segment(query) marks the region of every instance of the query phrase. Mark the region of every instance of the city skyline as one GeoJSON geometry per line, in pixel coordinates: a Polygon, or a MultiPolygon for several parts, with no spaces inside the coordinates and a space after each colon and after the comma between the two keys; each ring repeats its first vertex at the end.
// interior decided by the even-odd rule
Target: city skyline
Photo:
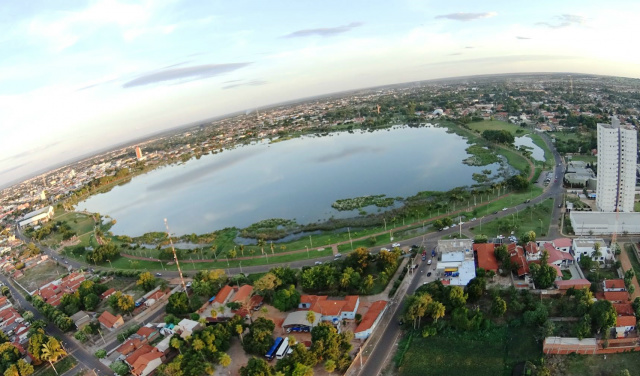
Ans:
{"type": "Polygon", "coordinates": [[[464,2],[453,5],[407,1],[389,6],[385,3],[309,4],[300,7],[257,3],[229,4],[193,4],[169,1],[132,4],[107,0],[82,3],[3,4],[1,49],[7,58],[0,62],[0,123],[5,134],[0,144],[0,181],[9,182],[33,173],[43,168],[123,142],[206,118],[315,95],[404,82],[481,74],[532,72],[571,72],[640,77],[639,52],[626,46],[624,35],[633,35],[639,30],[632,18],[640,9],[640,5],[629,1],[613,2],[607,9],[577,1],[558,3],[545,2],[523,6],[504,1],[487,4],[464,2]]]}

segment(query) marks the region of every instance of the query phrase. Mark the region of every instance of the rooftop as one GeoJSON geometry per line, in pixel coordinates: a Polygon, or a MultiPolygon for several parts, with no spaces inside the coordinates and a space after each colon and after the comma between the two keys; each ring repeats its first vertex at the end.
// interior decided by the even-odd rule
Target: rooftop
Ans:
{"type": "Polygon", "coordinates": [[[367,312],[362,319],[362,320],[353,333],[357,333],[365,331],[371,328],[373,324],[381,313],[385,308],[387,304],[387,301],[380,300],[372,303],[367,312]]]}
{"type": "Polygon", "coordinates": [[[122,319],[122,315],[115,316],[108,311],[104,311],[97,320],[108,328],[112,328],[114,325],[118,320],[122,319]]]}
{"type": "Polygon", "coordinates": [[[234,302],[242,302],[248,299],[253,291],[253,286],[249,285],[245,285],[241,286],[233,297],[231,301],[234,302]]]}
{"type": "Polygon", "coordinates": [[[483,244],[474,244],[473,249],[477,252],[478,267],[486,270],[490,270],[497,271],[499,266],[494,252],[495,250],[495,244],[491,243],[485,243],[483,244]]]}

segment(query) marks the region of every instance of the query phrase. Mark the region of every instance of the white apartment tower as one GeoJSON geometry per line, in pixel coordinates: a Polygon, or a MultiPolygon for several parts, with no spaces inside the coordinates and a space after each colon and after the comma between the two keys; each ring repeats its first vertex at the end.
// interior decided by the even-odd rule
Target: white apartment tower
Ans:
{"type": "Polygon", "coordinates": [[[612,117],[612,125],[597,123],[598,152],[597,156],[598,168],[596,199],[597,210],[605,212],[633,212],[636,177],[637,132],[629,126],[621,125],[617,117],[612,117]]]}

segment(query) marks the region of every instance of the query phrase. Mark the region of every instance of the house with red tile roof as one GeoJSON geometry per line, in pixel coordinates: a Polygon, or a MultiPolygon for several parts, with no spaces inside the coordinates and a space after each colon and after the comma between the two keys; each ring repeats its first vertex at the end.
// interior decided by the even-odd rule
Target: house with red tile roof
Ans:
{"type": "Polygon", "coordinates": [[[541,258],[542,254],[540,250],[535,242],[530,241],[526,244],[525,244],[524,248],[527,261],[533,261],[538,260],[541,258]]]}
{"type": "Polygon", "coordinates": [[[146,376],[150,374],[163,363],[163,353],[154,348],[153,350],[147,353],[142,355],[132,364],[131,373],[135,376],[146,376]]]}
{"type": "Polygon", "coordinates": [[[359,305],[359,296],[347,296],[343,299],[331,299],[327,296],[306,295],[302,295],[299,307],[301,309],[310,310],[320,315],[323,321],[329,321],[345,319],[354,319],[359,305]]]}
{"type": "Polygon", "coordinates": [[[632,316],[634,315],[634,311],[631,303],[613,303],[613,305],[618,315],[623,316],[632,316]]]}
{"type": "Polygon", "coordinates": [[[630,296],[628,292],[624,291],[616,291],[608,292],[606,291],[602,294],[604,295],[604,299],[608,300],[613,303],[628,303],[630,300],[630,296]]]}
{"type": "Polygon", "coordinates": [[[603,280],[603,291],[607,292],[621,291],[625,291],[627,290],[624,282],[624,279],[611,279],[607,280],[603,280]]]}
{"type": "Polygon", "coordinates": [[[233,290],[232,286],[226,285],[218,292],[212,302],[212,303],[225,304],[233,290]]]}
{"type": "Polygon", "coordinates": [[[552,242],[554,247],[559,250],[563,252],[570,252],[572,244],[572,239],[568,238],[557,238],[559,239],[554,239],[552,242]]]}
{"type": "Polygon", "coordinates": [[[543,246],[547,252],[549,256],[548,263],[562,267],[570,265],[574,263],[574,259],[572,255],[568,252],[564,252],[555,248],[551,243],[544,243],[543,246]]]}
{"type": "Polygon", "coordinates": [[[81,283],[85,281],[85,277],[84,274],[76,273],[75,272],[63,278],[49,283],[39,288],[34,295],[38,295],[42,297],[45,302],[54,306],[58,306],[64,293],[71,294],[75,292],[81,283]]]}
{"type": "Polygon", "coordinates": [[[130,354],[145,344],[145,342],[140,338],[135,337],[137,338],[130,338],[126,340],[123,344],[119,346],[116,350],[120,355],[126,356],[130,354]]]}
{"type": "Polygon", "coordinates": [[[115,288],[111,288],[102,293],[100,297],[102,300],[106,299],[110,296],[116,292],[115,288]]]}
{"type": "Polygon", "coordinates": [[[499,267],[498,262],[495,256],[495,243],[480,243],[473,245],[473,249],[476,254],[477,267],[482,268],[487,271],[491,270],[497,273],[499,267]]]}
{"type": "Polygon", "coordinates": [[[150,352],[155,348],[147,344],[145,344],[135,350],[131,353],[125,358],[125,361],[131,368],[135,362],[136,361],[137,361],[139,357],[150,352]]]}
{"type": "Polygon", "coordinates": [[[387,301],[380,300],[373,302],[357,327],[354,332],[354,336],[359,339],[364,340],[369,337],[383,316],[387,306],[387,301]]]}
{"type": "Polygon", "coordinates": [[[104,327],[110,330],[116,329],[124,324],[123,317],[119,314],[116,316],[107,311],[105,311],[99,316],[98,320],[104,327]]]}
{"type": "Polygon", "coordinates": [[[508,245],[508,251],[510,256],[510,260],[513,265],[517,265],[517,269],[516,272],[519,277],[529,274],[529,266],[526,258],[525,253],[523,248],[513,243],[508,245]]]}
{"type": "Polygon", "coordinates": [[[616,338],[622,338],[626,337],[630,333],[636,330],[636,316],[617,316],[616,321],[616,338]]]}
{"type": "Polygon", "coordinates": [[[244,285],[240,287],[239,287],[231,300],[231,302],[236,302],[241,303],[248,302],[253,291],[253,286],[249,285],[244,285]]]}

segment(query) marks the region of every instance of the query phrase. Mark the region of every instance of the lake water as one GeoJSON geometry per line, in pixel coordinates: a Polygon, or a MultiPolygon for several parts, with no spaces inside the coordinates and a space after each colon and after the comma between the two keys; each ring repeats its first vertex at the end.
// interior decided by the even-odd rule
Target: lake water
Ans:
{"type": "MultiPolygon", "coordinates": [[[[372,132],[341,132],[322,137],[309,136],[271,144],[266,141],[191,160],[185,164],[163,167],[134,178],[130,183],[115,187],[109,192],[93,196],[78,204],[77,208],[109,215],[118,221],[112,228],[114,234],[136,236],[152,231],[164,231],[164,218],[168,219],[171,231],[176,234],[205,233],[232,226],[242,228],[264,219],[273,218],[295,219],[298,223],[305,224],[334,217],[341,218],[357,216],[357,211],[340,212],[330,207],[338,199],[385,193],[389,197],[407,197],[426,190],[445,191],[455,187],[474,184],[472,173],[487,169],[497,172],[500,164],[478,167],[464,165],[462,161],[469,156],[465,151],[468,146],[465,139],[457,135],[446,133],[446,129],[431,126],[416,128],[398,126],[391,129],[372,132]]],[[[367,208],[370,213],[378,208],[367,208]]]]}
{"type": "Polygon", "coordinates": [[[544,150],[535,144],[531,138],[527,136],[523,136],[519,137],[516,137],[514,142],[515,146],[522,146],[529,147],[531,151],[531,157],[539,161],[545,161],[544,150]]]}

